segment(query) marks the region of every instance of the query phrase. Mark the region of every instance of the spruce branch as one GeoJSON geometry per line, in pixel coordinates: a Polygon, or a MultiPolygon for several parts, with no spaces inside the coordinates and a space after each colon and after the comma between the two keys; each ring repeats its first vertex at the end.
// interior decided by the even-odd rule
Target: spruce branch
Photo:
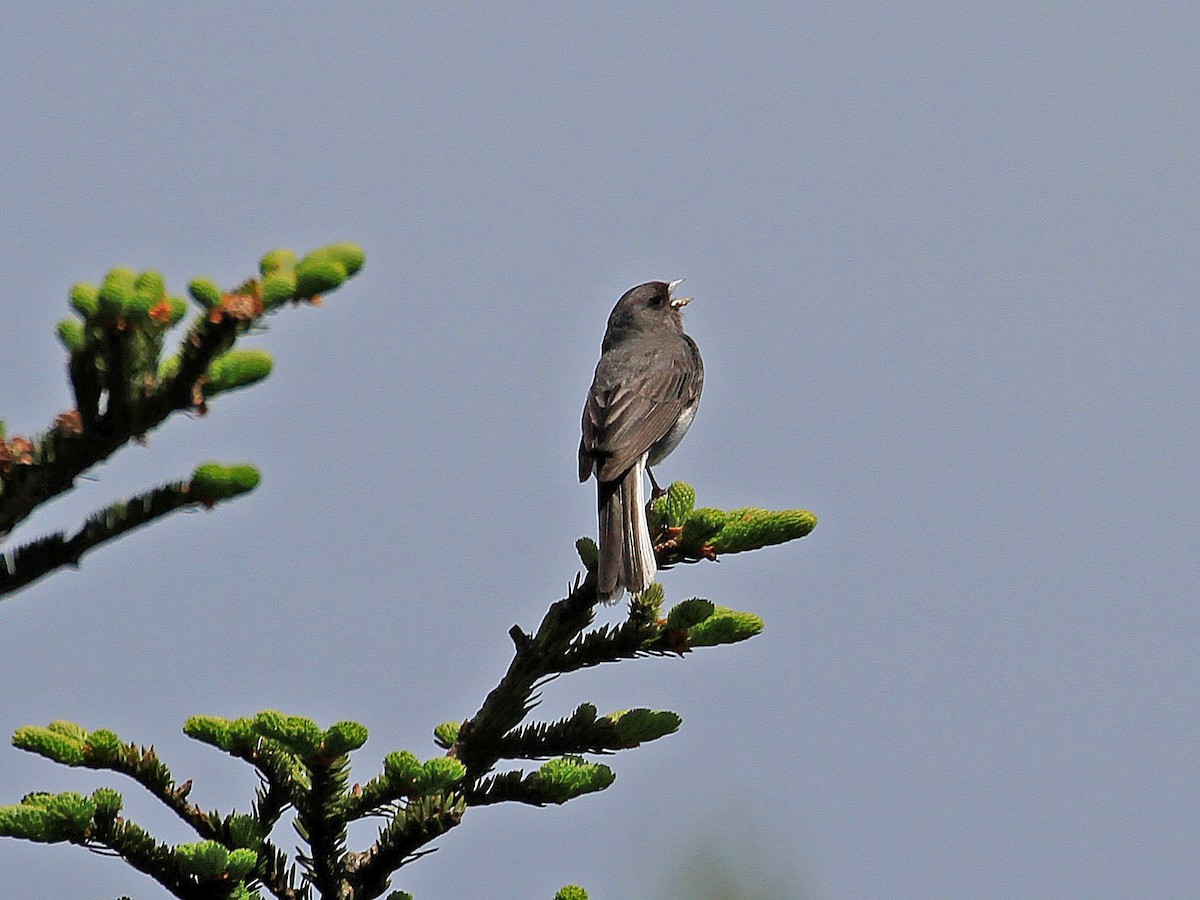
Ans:
{"type": "Polygon", "coordinates": [[[310,790],[302,794],[294,826],[300,837],[310,848],[310,852],[297,854],[299,863],[308,872],[311,883],[322,897],[336,898],[354,896],[342,890],[343,863],[346,852],[346,821],[341,803],[348,780],[349,759],[342,756],[327,762],[310,764],[310,790]]]}
{"type": "Polygon", "coordinates": [[[355,889],[354,898],[372,898],[380,896],[390,885],[390,875],[402,866],[432,851],[418,852],[421,848],[461,823],[466,807],[465,797],[454,793],[436,793],[412,802],[396,813],[380,833],[370,849],[360,854],[348,854],[346,868],[348,879],[355,889]]]}
{"type": "MultiPolygon", "coordinates": [[[[438,725],[434,737],[448,753],[422,762],[409,751],[393,751],[384,758],[382,772],[363,785],[349,786],[350,754],[364,745],[368,732],[361,724],[343,721],[324,729],[310,719],[270,710],[240,719],[195,715],[184,724],[184,733],[253,765],[262,780],[250,814],[206,812],[187,801],[191,782],[179,785],[152,749],[124,743],[113,733],[62,722],[17,730],[13,744],[66,765],[114,770],[134,779],[191,826],[202,840],[173,847],[157,843],[136,826],[119,818],[120,794],[98,792],[91,800],[67,794],[52,803],[44,798],[0,809],[0,833],[32,840],[68,840],[111,849],[182,897],[253,897],[257,885],[281,900],[310,900],[314,897],[360,900],[382,896],[396,870],[429,852],[428,844],[461,823],[468,808],[512,801],[537,806],[559,804],[609,787],[616,777],[611,768],[583,757],[631,748],[677,731],[681,719],[673,712],[636,708],[600,716],[593,704],[583,704],[561,722],[521,724],[537,702],[537,688],[548,679],[599,662],[659,653],[684,654],[694,647],[736,642],[762,629],[760,619],[695,598],[676,604],[663,616],[663,588],[658,584],[631,599],[626,621],[588,631],[597,601],[594,568],[576,580],[568,596],[552,605],[534,635],[513,628],[515,655],[507,673],[471,721],[438,725]],[[268,838],[288,806],[297,810],[294,825],[303,843],[293,863],[268,838]],[[347,825],[369,815],[387,819],[373,844],[361,853],[347,850],[347,825]],[[545,759],[536,770],[491,773],[500,759],[545,759]]],[[[233,476],[219,468],[209,473],[206,490],[217,497],[233,476]]],[[[579,542],[581,559],[593,557],[587,542],[579,542]]]]}
{"type": "MultiPolygon", "coordinates": [[[[582,668],[647,655],[681,654],[698,647],[741,641],[763,630],[760,618],[699,600],[686,602],[690,618],[675,612],[664,621],[657,618],[663,600],[662,585],[656,584],[632,599],[626,622],[583,633],[593,620],[596,602],[596,547],[589,539],[581,539],[576,545],[588,575],[577,580],[569,595],[552,606],[533,636],[514,626],[510,633],[516,649],[509,669],[473,717],[460,725],[447,753],[467,765],[467,783],[477,782],[510,752],[522,756],[537,752],[536,736],[559,742],[570,729],[571,725],[513,732],[537,703],[536,688],[550,678],[582,668]]],[[[668,538],[656,548],[661,569],[674,563],[716,557],[716,552],[742,552],[808,535],[815,525],[815,516],[804,511],[775,512],[747,509],[729,511],[694,509],[695,491],[690,485],[676,481],[654,505],[658,528],[668,538]]],[[[577,751],[593,746],[607,747],[604,738],[592,734],[593,744],[576,732],[577,751]]]]}
{"type": "Polygon", "coordinates": [[[518,769],[482,779],[469,793],[470,805],[477,806],[512,801],[538,806],[561,804],[584,794],[604,790],[615,781],[615,775],[607,765],[589,762],[577,756],[563,756],[548,761],[532,773],[526,774],[518,769]]]}
{"type": "Polygon", "coordinates": [[[152,878],[176,896],[188,900],[201,900],[213,896],[211,892],[194,883],[176,858],[170,846],[156,841],[142,827],[127,819],[117,818],[110,821],[99,823],[90,836],[90,845],[109,849],[117,854],[134,868],[152,878]]]}
{"type": "MultiPolygon", "coordinates": [[[[282,900],[310,900],[314,897],[360,900],[382,896],[396,870],[432,851],[427,845],[461,823],[468,808],[511,802],[540,806],[558,804],[610,787],[616,776],[609,767],[583,757],[632,748],[675,732],[682,721],[673,711],[638,708],[601,715],[587,702],[561,721],[524,723],[546,681],[585,667],[649,655],[684,655],[695,648],[740,642],[762,631],[762,619],[700,598],[685,599],[665,611],[661,582],[630,598],[626,619],[589,630],[597,602],[594,543],[584,538],[576,544],[587,573],[577,577],[567,596],[552,605],[533,635],[513,627],[514,657],[506,673],[471,720],[443,723],[434,729],[435,741],[447,754],[422,761],[406,750],[386,754],[381,772],[363,785],[349,786],[350,755],[367,741],[367,729],[348,720],[323,728],[309,718],[266,710],[246,719],[196,715],[185,722],[184,733],[255,766],[262,781],[249,814],[205,812],[187,801],[191,782],[178,785],[152,749],[123,743],[114,733],[63,722],[17,730],[15,745],[66,765],[109,769],[132,777],[191,826],[202,840],[173,847],[157,843],[135,825],[119,818],[120,795],[102,790],[89,799],[73,795],[30,795],[18,806],[0,807],[0,833],[42,841],[70,841],[113,850],[181,897],[251,898],[259,886],[282,900]],[[303,843],[293,863],[268,838],[288,806],[296,810],[294,826],[303,843]],[[360,852],[347,850],[347,825],[369,815],[387,819],[371,846],[360,852]],[[545,759],[538,769],[492,772],[500,760],[545,759]]],[[[248,471],[211,464],[196,469],[188,494],[214,503],[248,483],[248,471]]],[[[710,516],[734,527],[743,547],[766,536],[762,524],[741,510],[710,516]],[[749,521],[753,541],[744,538],[749,521]]],[[[680,521],[689,522],[696,511],[683,508],[680,521]]]]}
{"type": "MultiPolygon", "coordinates": [[[[260,794],[263,799],[264,812],[276,811],[276,816],[287,806],[295,806],[300,792],[306,787],[307,776],[300,762],[293,754],[273,740],[263,737],[255,726],[259,717],[231,719],[212,716],[193,716],[185,722],[183,730],[186,735],[201,742],[206,743],[250,764],[257,770],[265,785],[260,794]]],[[[258,714],[265,719],[278,714],[270,711],[258,714]]]]}
{"type": "Polygon", "coordinates": [[[468,781],[474,781],[487,774],[501,758],[501,738],[522,721],[536,703],[534,696],[537,684],[546,677],[555,673],[554,661],[560,659],[572,642],[594,619],[594,608],[598,600],[595,569],[591,569],[583,579],[577,579],[568,597],[553,603],[534,636],[525,635],[516,625],[510,632],[516,646],[515,655],[500,683],[489,694],[476,714],[461,725],[456,741],[447,753],[465,763],[468,781]]]}
{"type": "Polygon", "coordinates": [[[259,473],[251,465],[227,466],[211,463],[198,468],[188,482],[173,482],[135,496],[126,501],[119,501],[90,516],[78,530],[69,537],[63,532],[48,534],[21,546],[0,552],[0,596],[17,591],[56,569],[66,566],[77,567],[84,553],[179,509],[203,506],[210,508],[216,503],[253,489],[259,482],[259,473]]]}
{"type": "Polygon", "coordinates": [[[166,806],[203,838],[215,838],[218,827],[213,815],[186,801],[192,786],[190,781],[178,785],[168,768],[159,758],[153,747],[141,747],[133,743],[123,743],[115,733],[106,729],[88,730],[72,722],[59,720],[45,727],[25,726],[15,732],[11,741],[15,747],[40,755],[66,766],[111,771],[129,777],[166,806]]]}
{"type": "Polygon", "coordinates": [[[651,506],[652,522],[656,526],[659,538],[656,547],[659,569],[668,569],[679,563],[693,563],[704,559],[715,560],[721,555],[752,551],[805,537],[816,527],[817,519],[813,513],[799,509],[775,511],[750,507],[728,510],[695,507],[696,492],[691,485],[683,482],[674,482],[651,506]]]}
{"type": "MultiPolygon", "coordinates": [[[[363,251],[351,244],[335,244],[317,250],[297,262],[291,250],[272,251],[260,261],[260,275],[225,293],[208,279],[194,279],[189,290],[202,309],[187,329],[174,356],[161,360],[166,335],[187,313],[186,300],[168,294],[160,273],[119,268],[109,271],[100,285],[76,284],[70,292],[71,305],[80,318],[60,321],[57,332],[69,355],[68,372],[77,407],[59,415],[49,430],[33,439],[0,435],[0,541],[41,505],[73,487],[76,479],[132,440],[139,441],[177,412],[205,412],[210,397],[258,382],[271,371],[271,359],[264,351],[233,349],[238,339],[259,324],[264,316],[287,303],[320,303],[320,294],[337,289],[363,266],[363,251]]],[[[0,595],[19,589],[61,566],[77,565],[82,553],[186,503],[175,485],[151,491],[97,513],[73,536],[51,535],[28,543],[0,560],[0,595]]]]}
{"type": "Polygon", "coordinates": [[[626,710],[599,717],[595,706],[585,702],[571,716],[554,723],[534,723],[514,729],[499,740],[497,749],[502,759],[544,759],[550,756],[611,753],[624,749],[631,749],[645,742],[665,736],[677,730],[682,720],[674,712],[643,709],[626,710]]]}
{"type": "Polygon", "coordinates": [[[144,829],[120,815],[121,797],[110,789],[100,789],[88,798],[73,792],[28,794],[17,806],[0,807],[0,834],[45,843],[69,842],[94,849],[108,849],[127,861],[130,865],[153,878],[178,897],[195,899],[229,896],[226,890],[213,891],[204,885],[204,881],[225,881],[248,874],[256,858],[244,852],[232,860],[225,854],[226,867],[215,872],[211,860],[205,865],[204,860],[186,849],[201,845],[185,845],[175,848],[156,842],[144,829]]]}
{"type": "Polygon", "coordinates": [[[389,753],[384,759],[382,773],[352,792],[345,805],[347,820],[354,820],[381,813],[395,804],[449,792],[460,784],[467,771],[460,761],[444,756],[421,762],[411,752],[402,750],[389,753]]]}

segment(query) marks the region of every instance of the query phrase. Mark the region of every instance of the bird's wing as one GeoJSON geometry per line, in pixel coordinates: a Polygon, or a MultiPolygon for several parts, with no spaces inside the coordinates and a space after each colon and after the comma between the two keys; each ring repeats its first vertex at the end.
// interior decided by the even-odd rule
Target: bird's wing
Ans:
{"type": "Polygon", "coordinates": [[[682,338],[667,345],[640,346],[615,349],[602,357],[584,409],[582,425],[583,435],[580,450],[580,475],[583,480],[594,470],[599,481],[616,480],[673,427],[686,405],[693,401],[699,386],[699,373],[692,363],[690,344],[682,338]]]}

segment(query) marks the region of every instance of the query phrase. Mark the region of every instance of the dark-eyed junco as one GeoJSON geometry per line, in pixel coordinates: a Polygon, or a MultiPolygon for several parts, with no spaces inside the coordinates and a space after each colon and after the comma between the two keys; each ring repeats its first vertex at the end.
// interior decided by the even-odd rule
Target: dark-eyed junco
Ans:
{"type": "Polygon", "coordinates": [[[703,384],[703,364],[695,342],[683,332],[680,309],[692,299],[672,296],[679,282],[653,282],[635,286],[622,296],[609,316],[600,358],[582,415],[582,438],[579,451],[579,474],[581,483],[594,473],[598,482],[599,538],[598,589],[601,599],[614,603],[626,589],[635,594],[652,584],[658,567],[646,519],[644,473],[661,461],[675,448],[686,432],[697,409],[703,384]]]}

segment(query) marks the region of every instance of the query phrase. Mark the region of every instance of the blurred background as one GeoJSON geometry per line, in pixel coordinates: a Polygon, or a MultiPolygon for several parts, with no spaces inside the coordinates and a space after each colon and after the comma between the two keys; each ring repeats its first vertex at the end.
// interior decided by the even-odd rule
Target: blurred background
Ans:
{"type": "MultiPolygon", "coordinates": [[[[259,464],[261,489],[212,513],[173,516],[0,603],[0,732],[66,717],[155,747],[205,808],[248,807],[255,781],[247,768],[183,737],[189,714],[246,715],[268,707],[371,728],[354,776],[365,781],[395,747],[433,756],[432,726],[472,714],[511,658],[510,626],[534,627],[577,570],[574,538],[594,532],[594,488],[575,482],[579,416],[609,308],[630,285],[686,276],[688,328],[707,362],[705,398],[689,436],[658,474],[695,483],[701,505],[812,508],[821,524],[805,541],[663,575],[669,601],[699,595],[764,616],[767,631],[745,645],[588,671],[550,685],[538,714],[558,718],[586,699],[607,711],[637,706],[676,709],[685,721],[679,734],[613,759],[615,786],[557,809],[480,809],[394,882],[420,898],[544,898],[573,881],[602,898],[1188,897],[1200,878],[1197,748],[1197,441],[1200,125],[1195,4],[830,4],[286,4],[15,4],[0,35],[0,241],[8,285],[0,302],[0,412],[12,433],[36,433],[71,403],[54,324],[67,313],[67,289],[119,265],[163,270],[176,294],[197,274],[234,286],[268,249],[356,241],[368,252],[364,272],[319,309],[285,310],[253,341],[276,355],[275,374],[257,389],[217,399],[204,420],[178,419],[120,455],[13,535],[25,540],[212,459],[259,464]]],[[[134,870],[76,848],[0,842],[4,895],[29,899],[167,896],[134,870]]],[[[130,785],[0,747],[0,803],[34,790],[123,788],[130,815],[172,842],[189,835],[130,785]]]]}

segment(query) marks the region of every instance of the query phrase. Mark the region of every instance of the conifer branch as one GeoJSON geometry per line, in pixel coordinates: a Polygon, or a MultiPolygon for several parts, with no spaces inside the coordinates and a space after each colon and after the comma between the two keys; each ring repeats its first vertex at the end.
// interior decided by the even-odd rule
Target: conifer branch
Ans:
{"type": "Polygon", "coordinates": [[[578,580],[569,595],[551,606],[534,636],[518,642],[515,655],[505,675],[485,700],[475,716],[463,723],[449,755],[458,759],[466,766],[468,780],[473,781],[487,774],[501,757],[501,738],[520,723],[536,703],[534,696],[537,683],[555,671],[552,661],[561,657],[574,639],[593,621],[595,605],[598,601],[595,570],[590,570],[582,580],[578,580]]]}
{"type": "Polygon", "coordinates": [[[350,883],[356,888],[355,897],[371,898],[378,897],[390,884],[391,873],[425,853],[418,853],[419,849],[461,823],[466,807],[465,799],[456,794],[435,794],[407,804],[381,831],[377,839],[370,849],[360,854],[349,854],[346,868],[350,883]]]}
{"type": "Polygon", "coordinates": [[[129,820],[120,818],[108,822],[97,823],[86,845],[107,848],[114,852],[136,869],[149,876],[181,900],[204,900],[213,896],[211,891],[194,882],[178,865],[170,846],[156,841],[141,827],[129,820]]]}
{"type": "MultiPolygon", "coordinates": [[[[165,335],[187,314],[186,300],[168,295],[160,273],[111,269],[100,286],[77,284],[71,290],[71,304],[79,316],[59,323],[58,334],[69,354],[68,370],[77,408],[61,414],[47,431],[36,438],[6,437],[0,428],[0,542],[38,507],[73,487],[77,478],[132,440],[139,441],[177,412],[204,412],[209,397],[256,382],[270,372],[270,357],[261,351],[233,350],[238,337],[259,324],[264,315],[288,303],[319,302],[319,293],[334,290],[363,266],[363,251],[350,244],[338,244],[319,249],[298,262],[290,251],[272,251],[259,262],[261,275],[226,293],[206,278],[193,281],[189,289],[202,310],[183,336],[177,355],[161,359],[165,335]]],[[[189,502],[167,486],[115,505],[95,515],[69,539],[63,532],[32,541],[0,558],[0,595],[24,587],[58,567],[76,565],[84,552],[189,502]]]]}
{"type": "Polygon", "coordinates": [[[550,760],[528,775],[519,769],[483,779],[470,793],[471,804],[477,806],[509,801],[514,801],[536,806],[551,804],[561,804],[584,794],[606,789],[615,781],[615,775],[608,766],[585,761],[581,757],[568,755],[550,760]]]}
{"type": "Polygon", "coordinates": [[[228,489],[214,488],[204,477],[214,474],[211,463],[207,472],[198,472],[190,482],[173,482],[113,504],[89,517],[70,538],[63,532],[48,534],[23,545],[0,552],[0,596],[15,592],[57,569],[66,566],[77,567],[84,553],[181,508],[210,507],[219,501],[252,489],[258,482],[258,472],[251,467],[219,467],[227,472],[228,489]]]}
{"type": "Polygon", "coordinates": [[[343,757],[330,764],[318,764],[310,766],[310,788],[303,793],[297,806],[296,831],[310,848],[310,853],[298,855],[298,861],[309,873],[312,885],[322,897],[336,898],[353,895],[343,890],[343,864],[346,851],[346,821],[341,808],[341,801],[347,782],[348,758],[343,757]]]}

